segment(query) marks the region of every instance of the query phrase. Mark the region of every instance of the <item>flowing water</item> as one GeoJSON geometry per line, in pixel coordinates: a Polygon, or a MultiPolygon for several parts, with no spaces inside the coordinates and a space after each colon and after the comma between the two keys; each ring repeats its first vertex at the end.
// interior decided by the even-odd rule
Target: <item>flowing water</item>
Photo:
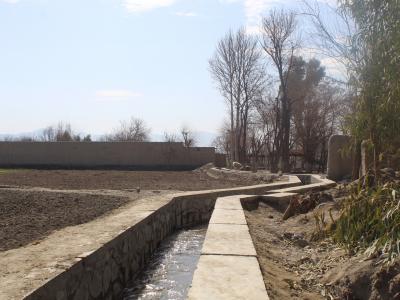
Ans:
{"type": "Polygon", "coordinates": [[[182,300],[186,298],[200,255],[207,228],[207,226],[202,226],[191,229],[179,231],[162,242],[160,246],[151,259],[145,270],[125,289],[123,296],[123,300],[143,299],[149,299],[182,300]]]}

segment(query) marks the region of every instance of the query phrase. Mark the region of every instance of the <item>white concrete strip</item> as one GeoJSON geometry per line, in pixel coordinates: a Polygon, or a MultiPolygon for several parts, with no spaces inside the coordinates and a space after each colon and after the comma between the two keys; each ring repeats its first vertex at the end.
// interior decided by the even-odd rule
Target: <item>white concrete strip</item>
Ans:
{"type": "Polygon", "coordinates": [[[240,200],[241,198],[250,197],[247,195],[234,195],[236,196],[231,196],[223,197],[219,198],[216,200],[215,209],[225,209],[242,210],[242,208],[240,200]]]}
{"type": "Polygon", "coordinates": [[[256,256],[257,254],[252,241],[247,225],[242,225],[210,224],[208,227],[206,237],[203,245],[201,255],[208,255],[212,254],[219,255],[233,255],[252,256],[256,256]]]}
{"type": "Polygon", "coordinates": [[[200,259],[193,279],[191,288],[188,295],[188,300],[248,300],[264,300],[269,299],[263,280],[259,265],[256,257],[238,256],[202,255],[200,259]]]}
{"type": "Polygon", "coordinates": [[[212,216],[210,220],[209,224],[230,224],[243,225],[247,225],[247,224],[243,210],[220,209],[214,209],[212,216]]]}
{"type": "Polygon", "coordinates": [[[267,199],[278,199],[276,200],[290,198],[299,194],[297,193],[283,192],[285,193],[279,193],[263,195],[262,198],[267,199]]]}
{"type": "Polygon", "coordinates": [[[335,186],[336,184],[337,183],[333,181],[325,178],[323,178],[319,175],[310,175],[312,184],[297,186],[271,190],[268,192],[275,193],[302,193],[310,191],[315,191],[327,189],[335,186]]]}
{"type": "Polygon", "coordinates": [[[335,183],[327,183],[321,182],[323,183],[317,183],[301,186],[285,188],[281,189],[272,190],[269,192],[274,193],[304,193],[310,191],[322,190],[330,188],[335,186],[337,184],[335,183]]]}

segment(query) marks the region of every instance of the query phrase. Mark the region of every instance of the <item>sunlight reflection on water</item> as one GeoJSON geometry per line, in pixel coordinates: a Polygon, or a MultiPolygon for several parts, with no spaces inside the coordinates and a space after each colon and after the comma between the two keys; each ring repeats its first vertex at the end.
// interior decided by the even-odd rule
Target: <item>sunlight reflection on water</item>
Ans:
{"type": "Polygon", "coordinates": [[[154,254],[146,268],[125,290],[123,296],[123,300],[144,299],[159,299],[178,300],[186,298],[200,255],[207,228],[207,226],[202,226],[191,229],[179,231],[162,242],[159,248],[154,254]]]}

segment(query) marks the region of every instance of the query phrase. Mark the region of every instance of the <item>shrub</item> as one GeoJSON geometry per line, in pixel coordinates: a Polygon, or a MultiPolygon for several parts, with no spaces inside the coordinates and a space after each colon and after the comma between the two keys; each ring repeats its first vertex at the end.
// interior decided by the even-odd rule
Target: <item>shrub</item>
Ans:
{"type": "Polygon", "coordinates": [[[368,255],[383,254],[384,261],[389,262],[394,260],[400,253],[400,186],[399,182],[390,182],[385,184],[380,185],[370,188],[367,187],[362,190],[360,186],[356,189],[352,191],[350,196],[342,202],[342,209],[340,217],[336,222],[336,228],[334,232],[334,239],[352,251],[366,250],[368,255]]]}

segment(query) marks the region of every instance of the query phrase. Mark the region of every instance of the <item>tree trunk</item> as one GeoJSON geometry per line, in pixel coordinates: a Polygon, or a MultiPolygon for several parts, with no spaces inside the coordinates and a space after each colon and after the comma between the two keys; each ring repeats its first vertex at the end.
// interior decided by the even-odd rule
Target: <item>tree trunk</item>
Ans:
{"type": "Polygon", "coordinates": [[[231,145],[230,146],[231,153],[230,162],[231,168],[232,166],[233,161],[235,161],[235,153],[236,149],[235,140],[234,121],[234,115],[233,98],[231,93],[230,100],[230,110],[231,117],[230,115],[231,121],[231,125],[230,140],[231,145]]]}
{"type": "Polygon", "coordinates": [[[357,139],[354,139],[354,147],[355,145],[353,159],[352,176],[352,180],[356,180],[359,178],[361,163],[361,141],[357,139]]]}
{"type": "Polygon", "coordinates": [[[282,99],[282,105],[281,128],[282,133],[281,138],[281,148],[280,167],[281,171],[285,172],[289,172],[290,170],[289,159],[289,149],[290,127],[290,117],[288,105],[288,101],[287,97],[284,92],[282,99]]]}
{"type": "Polygon", "coordinates": [[[235,160],[238,161],[241,159],[239,157],[240,153],[240,146],[239,148],[240,142],[240,133],[239,131],[240,107],[237,103],[236,105],[236,120],[235,137],[235,151],[236,155],[235,156],[235,160]]]}

